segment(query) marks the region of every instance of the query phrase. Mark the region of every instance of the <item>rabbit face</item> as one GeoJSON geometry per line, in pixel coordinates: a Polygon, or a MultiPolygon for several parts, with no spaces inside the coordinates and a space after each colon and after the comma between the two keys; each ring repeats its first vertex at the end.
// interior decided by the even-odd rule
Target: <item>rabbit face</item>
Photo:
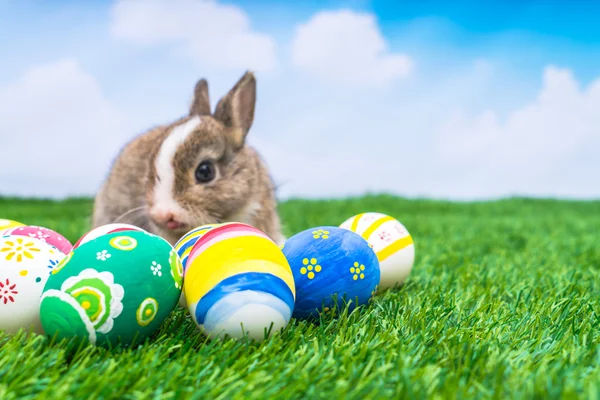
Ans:
{"type": "Polygon", "coordinates": [[[116,222],[132,224],[159,235],[173,244],[187,231],[203,224],[234,221],[247,223],[263,231],[276,241],[282,240],[274,186],[267,169],[257,152],[245,143],[246,136],[253,122],[256,97],[256,82],[253,74],[248,71],[218,103],[213,114],[210,105],[206,79],[199,80],[195,87],[193,100],[188,115],[167,126],[155,127],[137,137],[125,146],[117,157],[95,200],[93,220],[94,227],[116,222]]]}
{"type": "Polygon", "coordinates": [[[230,142],[231,129],[210,116],[190,116],[167,128],[167,135],[155,152],[149,170],[149,189],[147,194],[148,212],[154,224],[164,231],[182,234],[199,225],[224,221],[243,207],[250,195],[250,188],[254,185],[256,165],[243,146],[240,150],[230,142]]]}

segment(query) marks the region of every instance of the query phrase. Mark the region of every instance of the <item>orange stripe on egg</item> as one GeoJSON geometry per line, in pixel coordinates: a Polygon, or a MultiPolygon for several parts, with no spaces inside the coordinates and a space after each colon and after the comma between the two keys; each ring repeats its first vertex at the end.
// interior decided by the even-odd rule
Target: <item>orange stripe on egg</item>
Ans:
{"type": "Polygon", "coordinates": [[[385,216],[373,222],[373,224],[368,227],[361,235],[364,239],[368,240],[375,230],[376,230],[382,225],[387,222],[394,220],[394,218],[389,216],[385,216]]]}
{"type": "Polygon", "coordinates": [[[378,252],[376,254],[379,262],[381,262],[393,254],[405,248],[414,243],[413,238],[409,235],[396,241],[378,252]]]}

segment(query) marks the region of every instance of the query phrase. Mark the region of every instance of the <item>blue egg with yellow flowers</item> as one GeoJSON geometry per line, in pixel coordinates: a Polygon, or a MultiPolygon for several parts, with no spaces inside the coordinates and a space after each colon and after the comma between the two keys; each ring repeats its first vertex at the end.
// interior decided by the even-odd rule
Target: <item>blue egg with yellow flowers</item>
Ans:
{"type": "Polygon", "coordinates": [[[380,278],[380,269],[377,256],[366,240],[355,232],[332,226],[325,226],[305,230],[289,238],[285,243],[282,250],[288,261],[293,273],[296,290],[296,301],[293,314],[294,318],[308,318],[318,316],[321,311],[328,312],[335,306],[342,308],[348,306],[349,311],[360,305],[367,303],[374,295],[380,278]]]}

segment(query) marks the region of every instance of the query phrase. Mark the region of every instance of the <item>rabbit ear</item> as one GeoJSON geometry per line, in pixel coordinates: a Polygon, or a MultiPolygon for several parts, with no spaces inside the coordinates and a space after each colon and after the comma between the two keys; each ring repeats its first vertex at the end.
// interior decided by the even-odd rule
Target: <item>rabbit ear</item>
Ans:
{"type": "Polygon", "coordinates": [[[256,80],[253,72],[247,71],[227,94],[218,103],[215,110],[214,117],[230,128],[230,135],[234,146],[240,148],[244,143],[245,138],[253,122],[254,116],[256,97],[256,80]]]}
{"type": "Polygon", "coordinates": [[[194,99],[190,108],[190,115],[192,116],[196,115],[199,116],[206,115],[210,115],[211,111],[209,98],[208,85],[206,79],[200,79],[196,84],[194,91],[194,99]]]}

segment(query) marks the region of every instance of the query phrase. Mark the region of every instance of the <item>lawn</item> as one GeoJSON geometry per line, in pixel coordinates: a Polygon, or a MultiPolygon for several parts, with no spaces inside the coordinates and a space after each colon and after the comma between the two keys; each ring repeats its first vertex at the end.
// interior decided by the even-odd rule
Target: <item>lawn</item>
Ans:
{"type": "MultiPolygon", "coordinates": [[[[191,398],[333,398],[356,399],[379,398],[598,398],[600,394],[600,276],[600,202],[576,202],[518,199],[477,203],[457,203],[403,199],[387,196],[373,196],[343,200],[323,201],[291,200],[280,205],[287,235],[318,225],[336,225],[358,212],[379,211],[399,218],[414,236],[417,256],[414,270],[403,288],[380,295],[370,305],[338,318],[327,317],[318,324],[292,320],[283,334],[257,345],[233,341],[207,342],[183,311],[176,311],[152,341],[135,349],[110,351],[88,346],[73,349],[64,344],[51,343],[43,337],[8,337],[0,334],[0,399],[43,398],[135,398],[152,399],[191,398]]],[[[60,202],[0,199],[0,216],[57,230],[73,242],[87,230],[92,201],[85,199],[60,202]]]]}

